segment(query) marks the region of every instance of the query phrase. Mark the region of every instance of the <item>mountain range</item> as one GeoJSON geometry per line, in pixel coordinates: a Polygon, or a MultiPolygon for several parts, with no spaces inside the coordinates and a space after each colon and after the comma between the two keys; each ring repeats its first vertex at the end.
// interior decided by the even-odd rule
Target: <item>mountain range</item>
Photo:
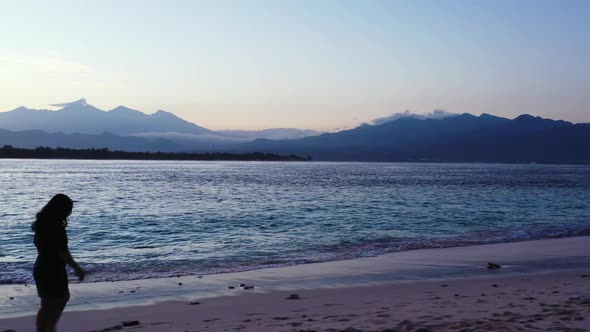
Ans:
{"type": "Polygon", "coordinates": [[[392,121],[377,125],[366,124],[350,130],[293,140],[271,140],[261,139],[236,147],[238,151],[254,150],[276,153],[291,153],[311,156],[315,160],[370,161],[425,162],[481,162],[524,163],[590,163],[590,123],[574,124],[566,121],[545,119],[524,114],[512,120],[487,114],[477,116],[466,114],[436,119],[398,118],[392,121]]]}
{"type": "Polygon", "coordinates": [[[125,135],[144,136],[150,138],[163,138],[170,137],[171,133],[180,134],[186,140],[200,140],[239,141],[245,141],[257,138],[285,139],[296,138],[319,134],[321,132],[288,128],[269,129],[258,131],[243,131],[238,130],[214,131],[187,121],[169,112],[159,110],[153,114],[147,114],[124,106],[120,106],[108,111],[101,110],[89,104],[84,98],[73,102],[50,105],[61,108],[55,111],[45,109],[41,110],[32,109],[22,106],[10,111],[0,113],[0,128],[13,131],[32,130],[40,130],[50,133],[63,133],[100,134],[107,132],[118,135],[125,135]]]}
{"type": "Polygon", "coordinates": [[[121,106],[109,111],[102,111],[81,99],[75,102],[55,105],[62,108],[56,111],[44,110],[33,110],[23,107],[0,114],[0,145],[10,144],[16,147],[33,147],[40,146],[80,148],[99,148],[106,147],[112,150],[141,151],[192,152],[215,151],[238,152],[265,152],[309,156],[316,160],[361,161],[448,162],[566,163],[590,163],[590,124],[574,124],[566,121],[545,119],[524,114],[512,120],[487,114],[479,116],[468,114],[453,114],[437,110],[426,116],[404,112],[381,118],[353,129],[330,133],[285,128],[256,131],[214,131],[184,120],[169,112],[159,111],[150,115],[121,106]]]}

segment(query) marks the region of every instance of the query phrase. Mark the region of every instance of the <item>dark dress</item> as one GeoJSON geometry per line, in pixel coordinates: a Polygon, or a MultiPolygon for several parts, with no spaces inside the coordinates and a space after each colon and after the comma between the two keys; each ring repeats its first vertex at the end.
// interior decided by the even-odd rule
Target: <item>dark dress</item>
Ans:
{"type": "Polygon", "coordinates": [[[59,252],[63,251],[68,249],[68,241],[65,228],[59,223],[54,223],[51,225],[45,225],[37,227],[34,238],[34,243],[38,252],[38,256],[34,266],[34,270],[33,274],[37,289],[38,294],[41,299],[49,299],[67,296],[69,294],[66,264],[59,256],[59,252]]]}

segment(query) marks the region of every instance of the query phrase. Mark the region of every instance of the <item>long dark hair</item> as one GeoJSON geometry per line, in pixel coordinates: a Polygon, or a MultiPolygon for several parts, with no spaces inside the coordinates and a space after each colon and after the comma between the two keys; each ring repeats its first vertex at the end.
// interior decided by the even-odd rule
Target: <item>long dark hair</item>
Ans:
{"type": "Polygon", "coordinates": [[[35,231],[48,225],[61,223],[65,228],[67,225],[67,217],[71,214],[73,206],[73,202],[66,194],[56,194],[36,215],[36,219],[31,226],[31,230],[35,232],[35,231]]]}

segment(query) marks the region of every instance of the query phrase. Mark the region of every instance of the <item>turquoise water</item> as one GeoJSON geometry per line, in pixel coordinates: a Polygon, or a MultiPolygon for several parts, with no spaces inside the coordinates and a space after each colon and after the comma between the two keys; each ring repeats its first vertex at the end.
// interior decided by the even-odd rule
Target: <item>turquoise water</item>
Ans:
{"type": "Polygon", "coordinates": [[[0,160],[0,273],[0,283],[30,283],[32,266],[36,256],[29,227],[36,213],[54,193],[63,192],[77,200],[68,229],[71,252],[90,272],[88,281],[120,280],[194,274],[206,274],[352,258],[413,249],[515,241],[590,234],[590,166],[442,164],[349,163],[167,162],[140,161],[0,160]]]}

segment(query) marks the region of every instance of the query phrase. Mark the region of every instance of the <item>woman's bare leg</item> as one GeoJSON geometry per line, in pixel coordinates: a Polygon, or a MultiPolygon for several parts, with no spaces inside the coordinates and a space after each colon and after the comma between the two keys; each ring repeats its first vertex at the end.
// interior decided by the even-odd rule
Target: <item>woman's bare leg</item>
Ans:
{"type": "Polygon", "coordinates": [[[48,328],[47,332],[56,332],[56,327],[60,317],[64,310],[66,303],[67,302],[57,302],[52,304],[50,311],[49,309],[48,322],[48,328]]]}
{"type": "Polygon", "coordinates": [[[36,328],[37,332],[46,332],[48,331],[47,312],[46,314],[47,309],[47,305],[46,305],[45,301],[41,300],[41,305],[36,318],[36,328]]]}
{"type": "Polygon", "coordinates": [[[61,298],[57,298],[49,300],[42,301],[42,305],[40,311],[42,313],[41,317],[38,313],[38,322],[41,321],[41,324],[38,323],[38,332],[55,332],[58,321],[62,314],[69,299],[69,293],[61,298]],[[43,329],[39,330],[39,325],[43,329]]]}

